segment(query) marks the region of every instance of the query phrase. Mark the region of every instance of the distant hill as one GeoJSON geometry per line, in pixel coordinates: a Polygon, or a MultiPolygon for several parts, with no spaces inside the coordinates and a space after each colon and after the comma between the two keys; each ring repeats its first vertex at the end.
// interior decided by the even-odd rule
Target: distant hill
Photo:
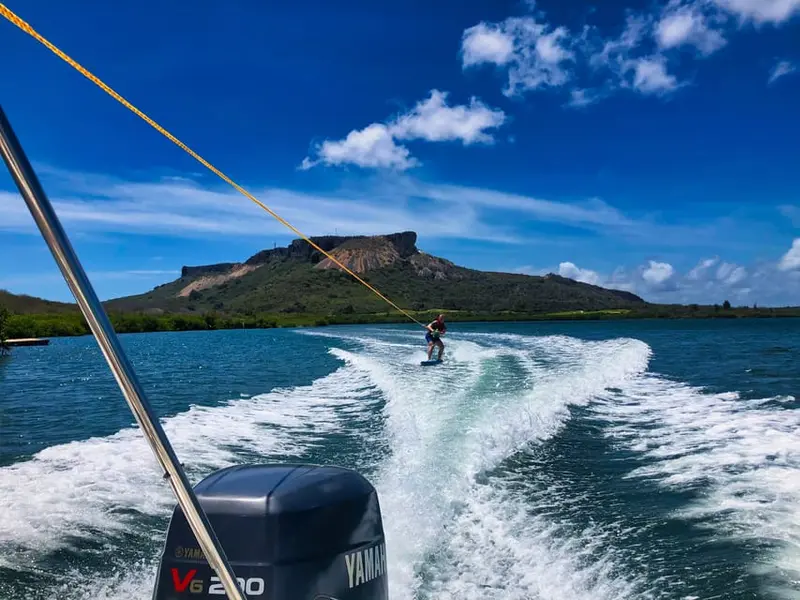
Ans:
{"type": "MultiPolygon", "coordinates": [[[[640,297],[624,291],[610,290],[554,275],[537,276],[479,271],[458,266],[447,260],[421,252],[416,246],[417,236],[413,231],[381,236],[326,236],[312,238],[315,243],[362,277],[399,305],[412,310],[437,310],[541,312],[635,308],[647,305],[640,297]]],[[[280,313],[349,314],[384,312],[388,308],[385,303],[303,240],[297,239],[287,247],[261,251],[243,262],[183,267],[181,277],[143,294],[119,298],[103,303],[111,311],[163,313],[199,313],[210,311],[233,314],[280,313]]]]}
{"type": "Polygon", "coordinates": [[[0,305],[17,314],[24,314],[63,313],[74,312],[78,309],[76,304],[72,303],[65,303],[46,300],[34,296],[13,294],[5,290],[0,290],[0,305]]]}

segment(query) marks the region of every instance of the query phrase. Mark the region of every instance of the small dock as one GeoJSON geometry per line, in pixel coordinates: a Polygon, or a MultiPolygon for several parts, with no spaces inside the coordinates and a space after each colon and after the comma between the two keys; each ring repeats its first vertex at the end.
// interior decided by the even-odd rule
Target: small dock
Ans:
{"type": "Polygon", "coordinates": [[[17,339],[9,339],[5,340],[4,344],[9,347],[36,346],[44,346],[49,344],[50,339],[40,338],[21,338],[17,339]]]}

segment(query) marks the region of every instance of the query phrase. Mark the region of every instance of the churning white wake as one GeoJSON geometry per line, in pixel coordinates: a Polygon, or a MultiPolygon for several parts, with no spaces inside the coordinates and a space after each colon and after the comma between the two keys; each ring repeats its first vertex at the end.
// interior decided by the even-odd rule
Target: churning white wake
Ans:
{"type": "Polygon", "coordinates": [[[614,547],[600,531],[571,532],[556,522],[530,513],[524,501],[497,482],[487,482],[484,474],[521,449],[556,435],[569,417],[571,406],[582,405],[609,386],[618,385],[646,369],[650,348],[635,340],[589,343],[561,337],[527,339],[520,336],[472,335],[469,340],[448,343],[447,368],[419,369],[422,350],[398,335],[396,343],[361,338],[359,352],[336,351],[350,366],[368,375],[386,398],[387,432],[392,453],[379,469],[376,482],[385,519],[392,599],[432,598],[441,599],[588,599],[647,597],[636,574],[621,577],[614,562],[614,547]]]}
{"type": "Polygon", "coordinates": [[[610,394],[595,407],[596,413],[609,421],[607,435],[634,450],[645,464],[631,473],[630,477],[651,479],[668,488],[697,491],[698,499],[675,515],[717,532],[720,539],[769,545],[766,561],[754,569],[772,581],[769,591],[785,597],[800,598],[800,411],[782,406],[795,398],[783,397],[746,400],[737,393],[708,393],[701,389],[649,374],[626,382],[617,394],[610,394]]]}
{"type": "MultiPolygon", "coordinates": [[[[37,556],[69,545],[71,540],[124,533],[134,526],[132,517],[125,512],[132,509],[142,515],[168,515],[175,503],[170,488],[163,482],[155,458],[138,429],[129,428],[112,435],[49,447],[28,460],[0,469],[0,566],[27,568],[37,556]]],[[[338,429],[349,408],[357,407],[369,393],[368,384],[360,374],[346,369],[340,369],[308,386],[276,391],[216,407],[194,406],[188,411],[164,420],[162,424],[179,458],[189,473],[196,475],[241,462],[244,454],[252,459],[280,454],[299,455],[320,441],[326,433],[338,429]]]]}

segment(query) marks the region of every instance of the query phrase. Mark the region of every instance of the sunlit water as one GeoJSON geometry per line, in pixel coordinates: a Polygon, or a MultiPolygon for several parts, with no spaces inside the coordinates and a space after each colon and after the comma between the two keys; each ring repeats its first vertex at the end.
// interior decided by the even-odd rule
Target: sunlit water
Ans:
{"type": "MultiPolygon", "coordinates": [[[[334,327],[306,330],[195,332],[120,336],[192,482],[221,467],[252,461],[298,460],[343,465],[361,470],[377,487],[385,520],[391,598],[473,600],[671,598],[800,598],[800,406],[796,400],[800,379],[800,320],[451,325],[445,364],[423,369],[424,343],[421,332],[402,326],[334,327]]],[[[21,348],[0,362],[0,599],[149,599],[163,537],[175,501],[94,343],[91,337],[53,340],[49,347],[21,348]]]]}

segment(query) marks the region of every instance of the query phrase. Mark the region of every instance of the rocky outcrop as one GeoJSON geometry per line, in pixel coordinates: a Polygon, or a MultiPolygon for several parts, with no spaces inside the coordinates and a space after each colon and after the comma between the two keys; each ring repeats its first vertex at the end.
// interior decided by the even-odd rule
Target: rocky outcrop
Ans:
{"type": "Polygon", "coordinates": [[[410,263],[419,277],[427,278],[431,278],[435,280],[448,280],[446,279],[458,280],[464,278],[457,266],[452,262],[420,252],[411,258],[410,263]]]}
{"type": "Polygon", "coordinates": [[[222,274],[227,272],[238,265],[240,263],[221,263],[202,266],[183,266],[181,272],[181,277],[196,277],[208,275],[222,274]]]}
{"type": "Polygon", "coordinates": [[[336,261],[356,273],[362,273],[391,266],[419,254],[416,245],[416,232],[404,232],[385,236],[359,237],[350,238],[333,249],[329,253],[335,261],[325,256],[315,267],[322,269],[340,268],[336,261]]]}
{"type": "MultiPolygon", "coordinates": [[[[221,272],[216,270],[208,269],[180,290],[177,295],[179,297],[188,297],[194,291],[198,291],[220,285],[227,282],[241,277],[257,269],[261,265],[232,264],[228,269],[221,272]]],[[[217,267],[222,265],[212,265],[213,268],[217,267]]]]}
{"type": "MultiPolygon", "coordinates": [[[[304,261],[317,262],[324,256],[303,239],[295,239],[288,246],[261,251],[248,259],[244,264],[255,265],[264,264],[276,260],[281,260],[294,259],[304,261]]],[[[319,237],[310,237],[311,240],[326,252],[330,251],[351,238],[340,236],[321,236],[319,237]]]]}
{"type": "MultiPolygon", "coordinates": [[[[408,231],[381,236],[316,236],[309,238],[324,251],[332,254],[336,251],[348,250],[352,256],[358,250],[370,250],[387,243],[392,246],[400,258],[407,258],[417,252],[416,245],[417,233],[408,231]]],[[[245,264],[262,264],[275,260],[297,259],[317,263],[328,259],[303,239],[297,239],[292,241],[288,247],[284,247],[261,251],[247,260],[245,264]]],[[[330,268],[328,265],[321,268],[330,268]]]]}
{"type": "Polygon", "coordinates": [[[401,258],[408,258],[419,252],[416,246],[417,234],[412,231],[407,231],[405,232],[392,234],[384,236],[389,242],[393,244],[401,258]]]}
{"type": "Polygon", "coordinates": [[[323,258],[315,267],[321,269],[340,268],[336,261],[356,273],[361,273],[391,266],[402,260],[416,250],[412,241],[410,248],[402,244],[402,240],[393,240],[388,236],[378,236],[366,238],[353,238],[346,241],[329,252],[335,261],[327,257],[323,258]]]}

